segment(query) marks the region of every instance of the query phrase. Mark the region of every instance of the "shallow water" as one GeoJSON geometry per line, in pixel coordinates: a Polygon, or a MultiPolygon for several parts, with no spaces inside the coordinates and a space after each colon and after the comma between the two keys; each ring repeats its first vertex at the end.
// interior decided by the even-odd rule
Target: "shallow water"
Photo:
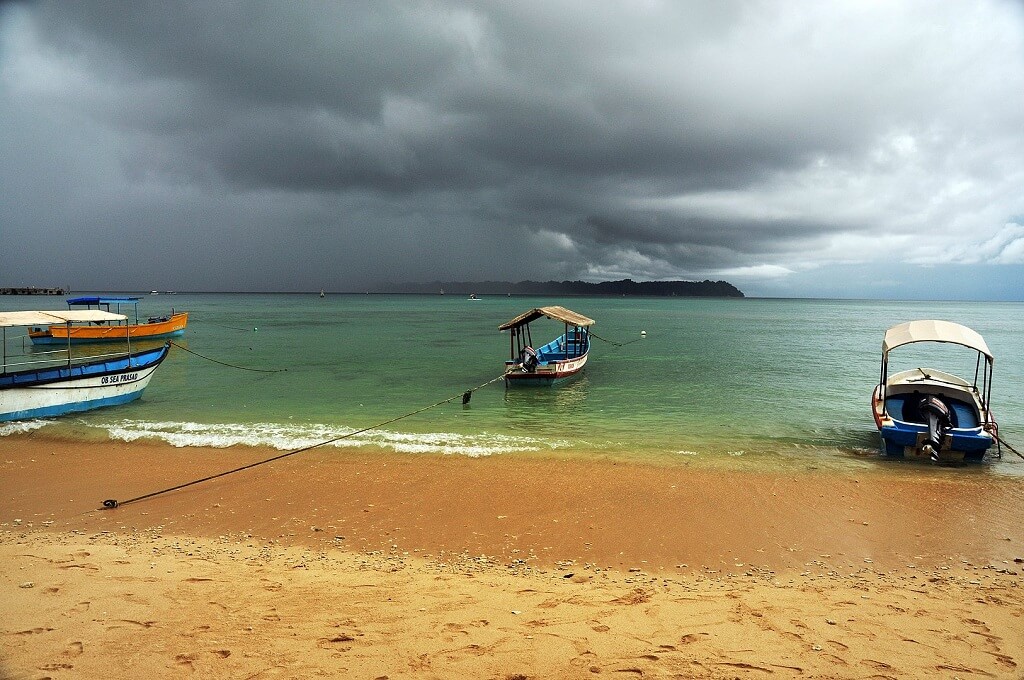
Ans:
{"type": "MultiPolygon", "coordinates": [[[[468,455],[550,455],[641,459],[666,463],[737,468],[793,466],[861,470],[898,464],[877,459],[877,435],[869,409],[869,395],[878,378],[881,341],[886,327],[915,318],[943,318],[968,325],[984,335],[997,360],[993,399],[1002,437],[1024,452],[1024,400],[1018,389],[1024,375],[1024,352],[1016,334],[1024,325],[1024,304],[750,299],[485,297],[478,302],[451,296],[181,294],[146,297],[140,316],[185,309],[191,313],[188,330],[178,344],[209,359],[175,348],[140,401],[121,407],[27,425],[59,438],[156,438],[178,446],[264,445],[285,450],[311,445],[382,423],[455,396],[454,401],[334,443],[338,447],[371,445],[406,453],[438,452],[468,455]],[[528,308],[558,303],[598,320],[593,332],[622,346],[595,339],[584,376],[560,388],[506,390],[500,381],[477,390],[466,407],[457,396],[501,374],[509,340],[496,327],[528,308]]],[[[62,298],[4,297],[2,309],[62,308],[62,298]]],[[[1003,458],[983,467],[981,474],[1024,474],[1024,461],[1005,449],[1003,458]]],[[[895,364],[950,366],[907,350],[893,354],[895,364]]],[[[541,320],[533,325],[533,340],[541,343],[561,332],[562,324],[541,320]]],[[[942,362],[967,358],[973,376],[973,356],[945,351],[942,362]]],[[[8,352],[18,350],[22,341],[8,330],[8,352]]],[[[0,434],[24,431],[26,424],[0,426],[0,434]]]]}

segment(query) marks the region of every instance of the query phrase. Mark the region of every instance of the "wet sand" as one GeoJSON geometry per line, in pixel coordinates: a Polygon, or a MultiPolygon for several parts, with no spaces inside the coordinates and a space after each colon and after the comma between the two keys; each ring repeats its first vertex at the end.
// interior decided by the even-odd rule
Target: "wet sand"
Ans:
{"type": "Polygon", "coordinates": [[[878,470],[855,475],[816,470],[774,473],[503,456],[477,459],[320,449],[113,509],[97,510],[104,499],[125,500],[279,454],[265,449],[181,449],[151,444],[61,442],[29,435],[0,438],[0,590],[3,594],[1,677],[185,676],[234,677],[616,677],[1016,677],[1024,656],[1023,529],[1017,518],[1024,496],[1019,480],[957,470],[878,470]]]}

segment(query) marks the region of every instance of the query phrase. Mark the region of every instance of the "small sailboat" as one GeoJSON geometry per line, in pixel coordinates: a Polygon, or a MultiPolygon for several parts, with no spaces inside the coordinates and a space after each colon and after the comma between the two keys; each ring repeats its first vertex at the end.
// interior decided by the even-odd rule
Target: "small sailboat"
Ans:
{"type": "Polygon", "coordinates": [[[71,354],[70,331],[64,334],[66,349],[9,356],[7,350],[7,329],[13,327],[54,326],[60,324],[70,329],[76,324],[112,323],[125,320],[124,315],[98,310],[71,310],[63,311],[0,312],[0,327],[3,333],[3,350],[0,365],[0,422],[56,416],[126,403],[139,398],[158,367],[168,354],[169,342],[153,349],[132,353],[129,326],[120,325],[122,340],[128,343],[127,351],[91,356],[77,360],[71,354]]]}
{"type": "Polygon", "coordinates": [[[994,357],[982,336],[966,326],[943,320],[916,320],[894,326],[886,332],[883,340],[880,379],[872,394],[872,413],[881,438],[882,452],[890,457],[925,458],[937,463],[951,463],[982,460],[986,452],[998,438],[998,428],[990,408],[994,357]],[[961,346],[977,352],[972,381],[937,369],[920,367],[888,375],[890,353],[897,348],[916,343],[947,343],[961,346]]]}
{"type": "Polygon", "coordinates": [[[34,344],[45,345],[74,343],[123,342],[128,337],[134,340],[171,338],[183,335],[187,326],[188,312],[180,312],[158,317],[152,317],[140,322],[138,314],[138,301],[143,298],[134,297],[86,296],[67,299],[69,310],[77,308],[84,310],[102,311],[114,314],[106,320],[95,321],[85,325],[73,325],[59,324],[31,327],[28,334],[34,344]],[[121,306],[130,306],[134,311],[134,324],[121,312],[121,306]]]}
{"type": "Polygon", "coordinates": [[[510,358],[505,363],[505,386],[550,386],[567,380],[579,374],[587,362],[590,345],[589,327],[596,321],[561,306],[546,306],[532,309],[499,326],[500,331],[510,331],[510,358]],[[543,317],[562,322],[565,326],[562,334],[538,349],[534,349],[530,324],[543,317]]]}

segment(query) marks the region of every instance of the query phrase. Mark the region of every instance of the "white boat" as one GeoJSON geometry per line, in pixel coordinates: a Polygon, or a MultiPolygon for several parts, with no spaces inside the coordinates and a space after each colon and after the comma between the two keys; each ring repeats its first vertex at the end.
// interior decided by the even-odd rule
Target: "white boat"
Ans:
{"type": "Polygon", "coordinates": [[[880,378],[872,394],[872,413],[881,438],[882,452],[888,456],[908,458],[925,458],[937,463],[952,463],[982,460],[986,452],[998,439],[998,427],[990,409],[994,357],[982,336],[966,326],[943,320],[915,320],[889,328],[883,339],[880,378]],[[918,367],[889,375],[890,353],[897,348],[918,343],[940,343],[958,345],[976,352],[973,381],[934,368],[918,367]]]}
{"type": "Polygon", "coordinates": [[[29,352],[8,356],[7,328],[65,324],[69,329],[75,324],[94,324],[125,320],[126,316],[98,310],[67,310],[63,311],[38,311],[0,312],[0,326],[3,336],[2,362],[0,366],[0,422],[56,416],[126,403],[139,398],[156,370],[169,351],[169,343],[153,349],[131,353],[131,336],[126,331],[127,350],[75,359],[72,355],[70,341],[65,349],[29,352]]]}

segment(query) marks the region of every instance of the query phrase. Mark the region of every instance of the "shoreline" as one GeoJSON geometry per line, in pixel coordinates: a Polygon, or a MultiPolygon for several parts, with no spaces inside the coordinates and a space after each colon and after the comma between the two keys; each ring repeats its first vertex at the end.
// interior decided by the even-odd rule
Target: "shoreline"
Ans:
{"type": "Polygon", "coordinates": [[[0,437],[0,471],[6,483],[0,506],[0,530],[20,518],[23,529],[102,531],[148,530],[211,537],[235,534],[280,545],[357,550],[406,551],[427,555],[466,553],[507,561],[518,559],[546,566],[565,559],[619,570],[640,567],[734,569],[747,564],[774,571],[801,570],[812,561],[840,571],[874,563],[877,568],[934,567],[965,562],[1007,567],[1024,555],[1024,526],[1015,521],[1014,510],[1024,506],[1024,489],[1015,478],[984,475],[890,473],[846,474],[827,470],[739,471],[616,461],[518,456],[469,457],[354,450],[318,449],[129,504],[124,501],[281,455],[280,451],[258,448],[178,448],[159,443],[71,442],[30,435],[0,437]],[[106,499],[118,499],[120,508],[101,509],[106,499]]]}
{"type": "Polygon", "coordinates": [[[0,438],[0,585],[5,603],[0,678],[143,676],[436,678],[649,677],[1014,677],[1024,658],[1024,529],[1012,521],[1024,493],[1012,478],[976,475],[834,474],[828,471],[737,472],[602,461],[394,454],[375,451],[314,451],[110,510],[96,509],[108,497],[130,498],[281,453],[262,449],[195,449],[148,443],[56,441],[28,434],[0,438]]]}

